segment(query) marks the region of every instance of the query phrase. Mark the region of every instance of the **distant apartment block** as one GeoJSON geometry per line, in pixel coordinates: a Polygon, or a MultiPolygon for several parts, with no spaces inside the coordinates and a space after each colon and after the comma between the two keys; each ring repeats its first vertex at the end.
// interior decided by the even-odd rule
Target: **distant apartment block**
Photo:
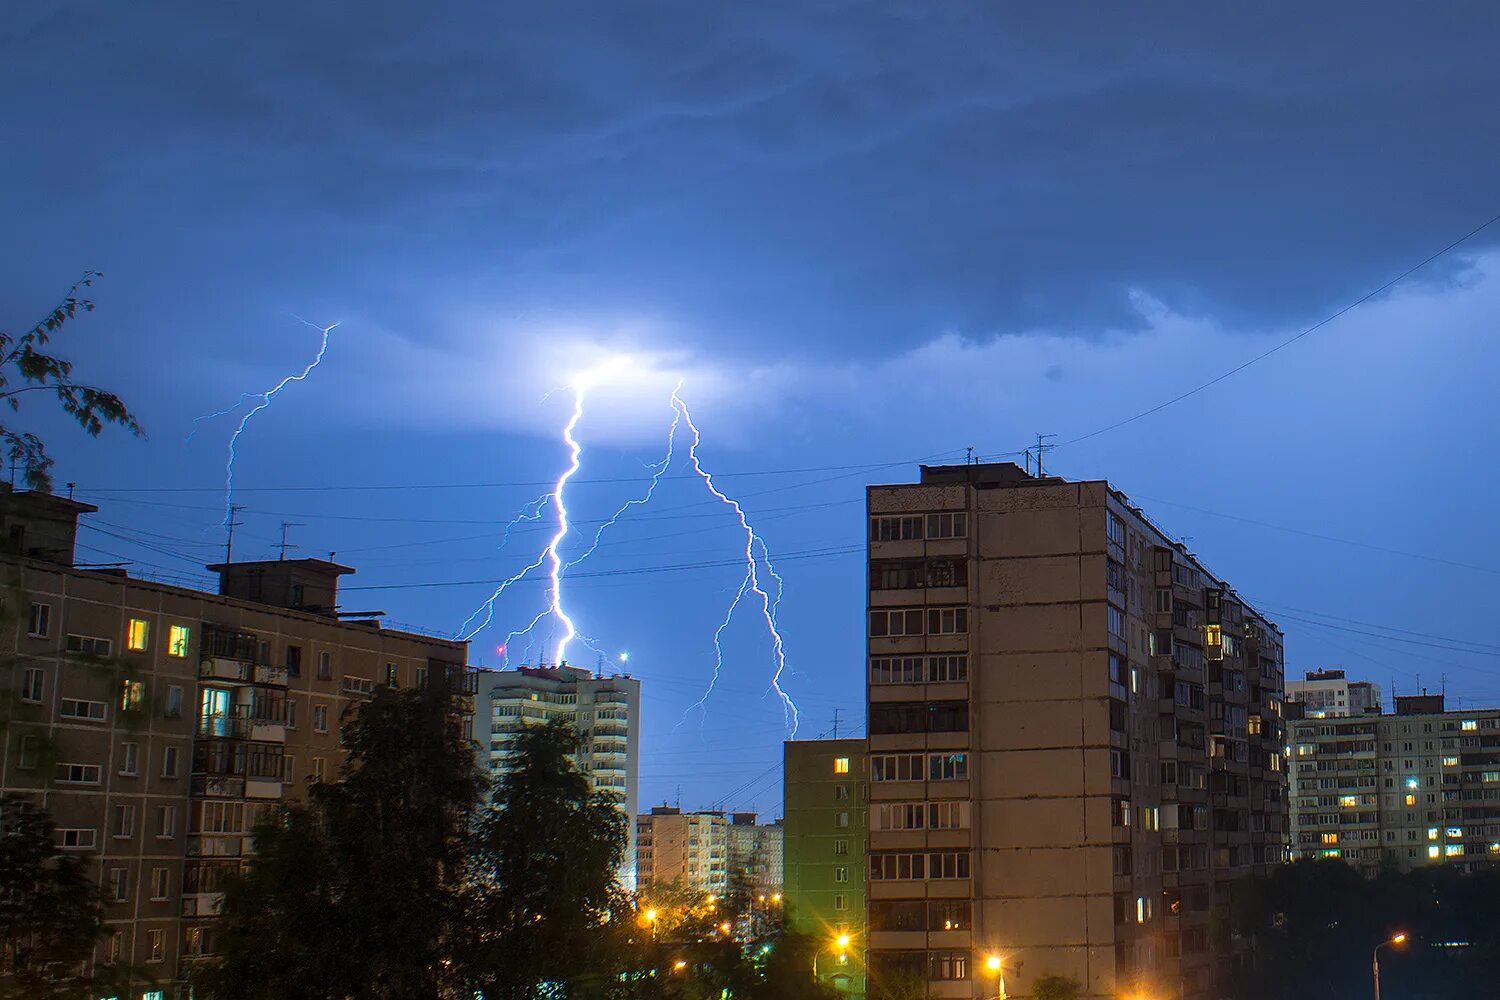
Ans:
{"type": "Polygon", "coordinates": [[[662,805],[638,816],[636,822],[637,885],[641,892],[673,887],[722,896],[729,887],[730,857],[729,818],[721,811],[682,812],[680,808],[662,805]]]}
{"type": "Polygon", "coordinates": [[[757,823],[758,815],[752,812],[729,813],[728,837],[729,847],[729,870],[731,878],[738,876],[745,879],[753,892],[762,895],[770,893],[780,894],[783,887],[783,871],[784,829],[782,820],[778,819],[770,823],[757,823]]]}
{"type": "Polygon", "coordinates": [[[0,773],[0,790],[39,801],[57,821],[59,847],[85,856],[105,892],[108,932],[93,961],[136,964],[157,983],[162,1000],[189,996],[185,981],[191,962],[212,953],[224,879],[246,861],[252,827],[265,810],[304,796],[308,782],[335,777],[345,756],[337,737],[342,717],[383,685],[444,685],[453,693],[455,725],[471,725],[472,703],[465,644],[382,628],[368,617],[348,621],[338,610],[337,578],[354,570],[318,559],[219,564],[220,594],[131,578],[123,569],[76,566],[73,544],[78,518],[96,507],[43,494],[0,490],[0,570],[7,586],[0,643],[0,683],[11,693],[0,773]]]}
{"type": "Polygon", "coordinates": [[[486,752],[492,778],[504,773],[515,736],[523,726],[560,719],[570,723],[581,737],[576,762],[594,790],[615,795],[627,821],[626,882],[633,886],[640,735],[640,681],[627,674],[607,675],[564,664],[554,667],[522,666],[516,669],[480,671],[478,679],[478,713],[476,737],[486,752]]]}
{"type": "MultiPolygon", "coordinates": [[[[786,840],[784,899],[794,925],[818,940],[817,977],[857,1000],[865,995],[866,902],[865,859],[868,801],[866,740],[862,739],[791,740],[784,744],[784,799],[786,840]],[[837,942],[847,935],[849,947],[839,948],[837,942]]],[[[899,917],[912,926],[927,929],[930,907],[946,908],[948,903],[916,900],[899,917]]]]}
{"type": "Polygon", "coordinates": [[[1426,864],[1447,864],[1469,869],[1500,862],[1500,708],[1446,711],[1443,695],[1396,696],[1394,715],[1360,715],[1297,719],[1300,706],[1289,702],[1294,856],[1340,858],[1372,875],[1388,864],[1406,870],[1426,864]]]}
{"type": "Polygon", "coordinates": [[[1304,716],[1310,718],[1362,715],[1368,713],[1379,713],[1382,708],[1382,693],[1379,685],[1366,681],[1349,681],[1342,669],[1328,669],[1307,672],[1305,681],[1286,681],[1286,700],[1301,703],[1304,716]]]}
{"type": "Polygon", "coordinates": [[[1284,861],[1287,833],[1283,738],[1283,646],[1281,631],[1107,482],[1037,478],[1008,463],[921,468],[920,483],[868,487],[868,976],[872,993],[890,979],[925,978],[937,998],[1027,995],[1039,976],[1076,978],[1088,999],[1140,995],[1204,1000],[1239,967],[1240,951],[1215,935],[1229,913],[1231,883],[1284,861]]]}

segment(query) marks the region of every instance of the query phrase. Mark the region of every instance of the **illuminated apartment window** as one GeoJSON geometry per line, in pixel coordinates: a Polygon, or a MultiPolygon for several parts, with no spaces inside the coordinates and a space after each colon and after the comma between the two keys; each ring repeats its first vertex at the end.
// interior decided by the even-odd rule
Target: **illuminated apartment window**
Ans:
{"type": "Polygon", "coordinates": [[[1427,833],[1427,840],[1438,840],[1439,832],[1438,828],[1428,828],[1427,833]]]}
{"type": "Polygon", "coordinates": [[[1445,833],[1446,837],[1451,838],[1461,838],[1464,833],[1462,827],[1451,826],[1445,829],[1445,833]]]}
{"type": "Polygon", "coordinates": [[[1339,834],[1335,832],[1328,832],[1321,834],[1321,842],[1328,845],[1337,844],[1339,841],[1339,834]]]}
{"type": "Polygon", "coordinates": [[[1435,845],[1429,846],[1427,851],[1428,857],[1434,859],[1439,858],[1441,853],[1439,846],[1435,845]]]}
{"type": "Polygon", "coordinates": [[[131,651],[144,651],[148,647],[149,625],[147,621],[139,619],[131,619],[128,624],[127,637],[127,648],[131,651]]]}
{"type": "Polygon", "coordinates": [[[1478,723],[1477,720],[1468,719],[1470,720],[1462,720],[1461,725],[1461,729],[1464,731],[1477,731],[1478,727],[1478,723]]]}
{"type": "Polygon", "coordinates": [[[122,689],[120,707],[122,711],[137,711],[143,708],[145,687],[144,682],[128,680],[122,681],[122,689]]]}
{"type": "Polygon", "coordinates": [[[850,769],[850,762],[848,757],[839,757],[834,760],[834,774],[848,774],[850,769]]]}
{"type": "Polygon", "coordinates": [[[1417,804],[1417,797],[1413,794],[1407,794],[1405,797],[1405,806],[1412,807],[1417,804]]]}
{"type": "Polygon", "coordinates": [[[1459,758],[1455,756],[1448,756],[1443,758],[1442,763],[1443,767],[1457,767],[1459,764],[1459,758]]]}
{"type": "Polygon", "coordinates": [[[1356,807],[1358,804],[1358,798],[1354,795],[1345,795],[1340,797],[1340,806],[1346,808],[1356,807]]]}
{"type": "Polygon", "coordinates": [[[1465,851],[1464,844],[1447,844],[1444,849],[1444,855],[1449,857],[1463,855],[1465,851]]]}
{"type": "Polygon", "coordinates": [[[179,625],[171,625],[169,629],[168,655],[177,658],[184,658],[188,656],[188,649],[190,638],[190,627],[179,625]]]}

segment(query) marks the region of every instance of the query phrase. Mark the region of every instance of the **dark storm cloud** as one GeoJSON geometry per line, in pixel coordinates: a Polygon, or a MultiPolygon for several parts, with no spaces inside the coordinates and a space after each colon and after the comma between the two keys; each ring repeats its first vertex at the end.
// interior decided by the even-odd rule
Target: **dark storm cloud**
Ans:
{"type": "MultiPolygon", "coordinates": [[[[320,237],[371,287],[390,274],[443,282],[445,292],[551,314],[576,309],[666,312],[701,339],[873,352],[952,330],[975,336],[1038,325],[1083,333],[1134,321],[1127,290],[1142,286],[1171,304],[1249,324],[1289,321],[1358,292],[1493,211],[1499,64],[1487,49],[1497,16],[1484,4],[1422,12],[1398,4],[1205,10],[1202,5],[720,4],[594,5],[66,5],[30,14],[6,39],[5,89],[25,100],[10,113],[14,133],[64,155],[11,154],[11,182],[65,198],[73,211],[216,227],[245,248],[320,237]]],[[[316,254],[305,248],[280,262],[304,270],[316,254]]],[[[276,271],[262,249],[249,266],[276,271]]]]}

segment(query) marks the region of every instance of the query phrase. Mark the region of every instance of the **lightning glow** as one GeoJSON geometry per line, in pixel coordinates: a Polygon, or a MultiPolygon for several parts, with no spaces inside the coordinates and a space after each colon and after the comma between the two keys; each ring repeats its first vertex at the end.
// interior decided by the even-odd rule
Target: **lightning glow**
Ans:
{"type": "Polygon", "coordinates": [[[226,472],[226,497],[224,526],[229,526],[233,519],[233,485],[237,443],[252,418],[258,413],[270,406],[274,399],[291,383],[303,381],[322,361],[328,348],[331,333],[339,324],[322,327],[299,318],[299,322],[320,331],[321,341],[316,355],[301,371],[285,377],[269,390],[258,393],[244,393],[233,407],[198,418],[195,422],[194,434],[203,421],[231,413],[249,399],[259,400],[241,419],[230,437],[227,449],[226,472]]]}
{"type": "Polygon", "coordinates": [[[702,437],[677,389],[674,389],[670,400],[691,433],[692,442],[688,451],[688,459],[694,471],[713,495],[733,511],[745,536],[745,576],[714,637],[716,660],[710,684],[701,699],[688,709],[689,714],[696,707],[706,718],[707,701],[714,689],[723,666],[723,654],[720,638],[747,592],[752,593],[759,599],[762,615],[771,638],[775,669],[770,686],[782,702],[785,721],[791,735],[795,736],[799,723],[799,714],[795,703],[779,684],[785,670],[784,643],[775,617],[783,582],[770,561],[768,548],[764,540],[753,528],[740,504],[718,489],[711,474],[703,468],[697,452],[702,437]],[[777,595],[774,600],[760,582],[759,565],[762,561],[768,574],[776,581],[777,595]]]}

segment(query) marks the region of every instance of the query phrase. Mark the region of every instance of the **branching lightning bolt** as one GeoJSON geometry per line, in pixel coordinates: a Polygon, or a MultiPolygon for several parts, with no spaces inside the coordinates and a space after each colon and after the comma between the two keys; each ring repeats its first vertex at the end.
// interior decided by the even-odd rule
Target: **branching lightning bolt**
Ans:
{"type": "MultiPolygon", "coordinates": [[[[564,569],[570,568],[584,561],[597,549],[605,532],[611,527],[632,507],[645,504],[651,500],[663,475],[672,465],[674,458],[675,437],[680,421],[681,415],[674,406],[673,415],[667,438],[666,453],[662,461],[646,466],[652,470],[652,475],[646,490],[642,496],[627,501],[600,526],[590,546],[584,553],[568,562],[564,569]]],[[[680,381],[677,388],[681,387],[680,381]]]]}
{"type": "Polygon", "coordinates": [[[248,400],[255,399],[256,403],[240,420],[229,440],[226,464],[226,511],[224,524],[228,526],[233,519],[233,508],[232,497],[237,443],[252,418],[267,407],[290,383],[303,381],[321,363],[327,350],[331,333],[339,324],[322,327],[299,318],[299,322],[320,331],[321,339],[319,349],[313,359],[299,372],[285,377],[269,390],[258,393],[243,393],[235,405],[225,410],[198,418],[195,422],[194,434],[203,421],[231,413],[248,400]]]}
{"type": "Polygon", "coordinates": [[[688,455],[693,470],[704,482],[710,492],[733,511],[745,536],[745,576],[719,627],[714,634],[715,664],[710,684],[701,699],[686,711],[684,718],[696,708],[706,719],[707,702],[715,687],[723,666],[722,634],[748,591],[760,600],[762,614],[772,642],[775,671],[771,680],[771,687],[782,702],[784,717],[791,735],[795,736],[799,722],[799,714],[795,703],[779,684],[786,667],[784,645],[777,623],[776,614],[782,590],[782,579],[773,568],[766,543],[750,524],[740,504],[718,489],[711,474],[702,467],[697,451],[701,440],[701,435],[679,393],[680,385],[671,395],[672,405],[692,435],[688,455]],[[776,581],[777,596],[773,598],[761,584],[758,565],[765,563],[766,573],[776,581]]]}

